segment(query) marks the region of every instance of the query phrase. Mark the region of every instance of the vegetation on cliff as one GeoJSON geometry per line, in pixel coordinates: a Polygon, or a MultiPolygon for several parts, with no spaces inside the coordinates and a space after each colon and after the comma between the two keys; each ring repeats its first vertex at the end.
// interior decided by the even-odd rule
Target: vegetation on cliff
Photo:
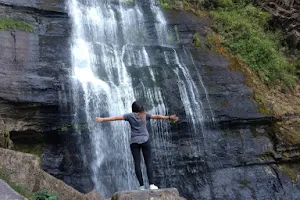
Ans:
{"type": "Polygon", "coordinates": [[[220,44],[224,46],[232,55],[237,57],[244,62],[259,76],[261,80],[267,84],[279,84],[290,88],[295,86],[297,80],[300,76],[300,58],[296,56],[298,54],[291,54],[283,43],[283,37],[280,31],[274,30],[269,24],[271,17],[271,15],[257,7],[253,6],[250,0],[201,0],[195,1],[185,0],[181,1],[171,0],[160,0],[162,7],[167,8],[184,9],[192,12],[199,16],[205,12],[213,17],[214,21],[213,30],[220,35],[220,44]]]}
{"type": "Polygon", "coordinates": [[[33,31],[33,27],[30,24],[23,21],[21,21],[9,18],[0,18],[0,30],[21,30],[31,32],[33,31]]]}
{"type": "Polygon", "coordinates": [[[215,27],[217,31],[222,37],[222,43],[230,52],[239,57],[255,71],[264,82],[279,83],[283,83],[287,86],[291,87],[295,85],[296,81],[296,63],[294,60],[290,60],[285,56],[285,52],[281,50],[282,46],[280,43],[282,39],[280,32],[274,32],[267,29],[267,25],[270,18],[270,14],[264,12],[250,4],[246,6],[234,7],[230,4],[224,8],[218,9],[211,12],[216,20],[216,25],[215,27]]]}
{"type": "MultiPolygon", "coordinates": [[[[212,24],[207,33],[205,44],[201,44],[196,32],[191,46],[198,47],[208,46],[212,50],[219,52],[228,58],[231,70],[241,71],[245,76],[245,81],[247,85],[253,89],[254,98],[258,104],[261,113],[275,116],[277,119],[273,127],[273,131],[269,133],[270,137],[276,138],[276,145],[282,148],[276,152],[281,155],[283,160],[287,160],[290,162],[300,155],[294,152],[299,147],[300,141],[299,131],[300,131],[299,119],[300,113],[300,54],[299,50],[290,48],[286,41],[286,37],[281,30],[277,29],[273,26],[274,19],[270,13],[264,11],[259,7],[252,4],[253,0],[160,0],[162,7],[188,11],[194,13],[197,17],[208,16],[212,19],[212,24]]],[[[299,181],[298,176],[300,168],[300,164],[285,163],[287,164],[279,164],[279,168],[295,182],[299,181]]],[[[273,152],[270,156],[274,157],[273,152]]]]}

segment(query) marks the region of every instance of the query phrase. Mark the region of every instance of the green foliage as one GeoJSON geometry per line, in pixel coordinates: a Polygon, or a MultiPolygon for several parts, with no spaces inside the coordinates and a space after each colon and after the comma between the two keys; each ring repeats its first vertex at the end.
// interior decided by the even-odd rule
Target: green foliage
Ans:
{"type": "Polygon", "coordinates": [[[35,199],[42,200],[57,200],[57,198],[56,194],[52,193],[48,192],[50,191],[45,190],[41,190],[39,191],[34,193],[33,195],[35,199]]]}
{"type": "Polygon", "coordinates": [[[161,7],[166,9],[170,9],[171,7],[170,2],[171,4],[170,0],[160,0],[159,2],[161,7]]]}
{"type": "Polygon", "coordinates": [[[193,41],[192,46],[195,47],[203,47],[203,44],[200,38],[200,37],[199,33],[195,33],[193,37],[193,41]]]}
{"type": "Polygon", "coordinates": [[[246,5],[252,2],[250,1],[252,0],[206,0],[202,1],[202,6],[207,9],[228,9],[239,6],[246,5]]]}
{"type": "MultiPolygon", "coordinates": [[[[293,63],[295,67],[296,71],[297,78],[298,77],[300,77],[300,56],[296,56],[298,57],[294,57],[294,62],[293,63]]],[[[300,51],[298,51],[294,54],[296,55],[300,55],[300,51]]]]}
{"type": "Polygon", "coordinates": [[[9,18],[0,18],[0,30],[11,30],[9,29],[17,30],[21,30],[30,32],[34,31],[33,30],[32,24],[31,26],[30,24],[23,21],[21,21],[9,18]]]}
{"type": "MultiPolygon", "coordinates": [[[[216,20],[216,30],[222,37],[222,44],[230,50],[234,55],[238,56],[254,70],[259,75],[261,79],[267,83],[283,82],[287,86],[293,86],[296,81],[296,68],[293,62],[288,61],[281,48],[280,42],[282,38],[281,34],[265,30],[266,25],[270,18],[270,15],[260,9],[253,6],[254,5],[240,6],[235,5],[233,8],[229,3],[229,7],[220,9],[213,10],[211,13],[216,20]]],[[[224,3],[219,5],[225,5],[224,3]]]]}

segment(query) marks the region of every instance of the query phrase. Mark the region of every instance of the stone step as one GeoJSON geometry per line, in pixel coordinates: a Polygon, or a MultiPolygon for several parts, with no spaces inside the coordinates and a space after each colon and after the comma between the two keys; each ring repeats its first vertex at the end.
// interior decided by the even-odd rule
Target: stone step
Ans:
{"type": "Polygon", "coordinates": [[[121,191],[116,193],[112,196],[111,200],[151,200],[185,200],[185,198],[179,196],[179,193],[177,189],[175,188],[165,188],[167,189],[149,190],[137,190],[125,191],[121,191]]]}

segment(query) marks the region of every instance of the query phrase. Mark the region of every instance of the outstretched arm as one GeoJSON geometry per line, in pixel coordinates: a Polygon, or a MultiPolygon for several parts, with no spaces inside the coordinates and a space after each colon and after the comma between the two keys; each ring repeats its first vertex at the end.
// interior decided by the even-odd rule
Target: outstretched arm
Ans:
{"type": "Polygon", "coordinates": [[[124,117],[122,116],[114,116],[112,117],[103,117],[105,118],[100,117],[96,117],[96,122],[106,122],[111,121],[124,120],[124,117]]]}
{"type": "Polygon", "coordinates": [[[153,115],[152,114],[151,119],[162,119],[174,121],[178,121],[180,119],[175,115],[168,116],[160,115],[153,115]]]}

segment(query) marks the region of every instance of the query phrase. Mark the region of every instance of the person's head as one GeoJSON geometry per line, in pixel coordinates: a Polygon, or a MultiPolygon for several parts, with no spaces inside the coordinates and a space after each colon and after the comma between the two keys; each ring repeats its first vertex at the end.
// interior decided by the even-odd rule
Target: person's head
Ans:
{"type": "Polygon", "coordinates": [[[132,108],[132,112],[139,113],[145,112],[145,109],[142,103],[137,101],[135,101],[134,103],[133,101],[132,108]]]}

